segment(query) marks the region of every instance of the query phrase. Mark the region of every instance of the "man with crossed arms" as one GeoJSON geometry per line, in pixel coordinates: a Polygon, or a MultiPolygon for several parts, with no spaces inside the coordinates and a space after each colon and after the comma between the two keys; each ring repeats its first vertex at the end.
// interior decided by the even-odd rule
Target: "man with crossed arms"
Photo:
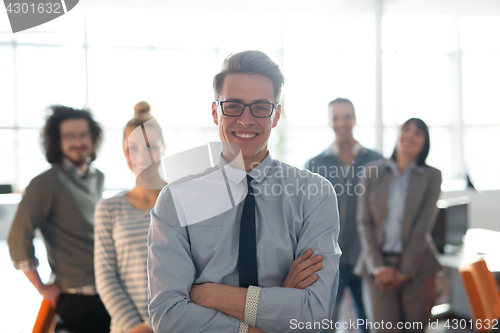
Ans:
{"type": "MultiPolygon", "coordinates": [[[[288,165],[272,158],[267,148],[270,132],[278,124],[282,106],[277,104],[284,81],[280,68],[264,53],[257,51],[246,51],[231,55],[224,61],[221,72],[214,77],[214,91],[216,100],[212,105],[212,115],[222,142],[236,145],[240,147],[245,171],[240,179],[227,171],[227,177],[233,182],[243,182],[248,188],[246,199],[231,209],[195,224],[185,225],[177,214],[173,190],[178,183],[186,182],[186,178],[171,183],[163,189],[152,212],[148,243],[149,316],[155,332],[302,332],[319,332],[318,326],[311,328],[312,323],[319,323],[330,318],[338,282],[338,265],[341,252],[337,242],[339,225],[336,195],[331,184],[321,176],[288,165]]],[[[208,194],[201,189],[189,199],[201,203],[208,194]]],[[[224,149],[221,161],[232,161],[230,149],[224,149]]]]}

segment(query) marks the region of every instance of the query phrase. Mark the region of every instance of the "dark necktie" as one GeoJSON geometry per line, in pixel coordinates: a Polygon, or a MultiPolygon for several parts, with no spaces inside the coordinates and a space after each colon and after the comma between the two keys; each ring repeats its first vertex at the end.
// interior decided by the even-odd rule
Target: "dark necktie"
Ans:
{"type": "Polygon", "coordinates": [[[256,233],[255,210],[255,198],[253,194],[253,190],[250,184],[253,179],[247,174],[248,193],[244,203],[244,206],[241,220],[240,231],[239,254],[238,258],[239,278],[240,287],[248,287],[249,285],[258,286],[257,256],[256,245],[256,233]]]}

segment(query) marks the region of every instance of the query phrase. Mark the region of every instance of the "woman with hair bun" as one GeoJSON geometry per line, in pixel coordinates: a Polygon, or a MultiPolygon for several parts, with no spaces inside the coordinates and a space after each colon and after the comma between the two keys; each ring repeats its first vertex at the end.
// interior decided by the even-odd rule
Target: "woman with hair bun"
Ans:
{"type": "Polygon", "coordinates": [[[150,326],[147,305],[147,238],[150,219],[150,211],[153,207],[160,192],[165,183],[160,176],[158,168],[160,159],[165,149],[161,128],[150,113],[150,105],[146,102],[140,102],[134,106],[135,116],[125,125],[123,139],[123,150],[129,167],[134,173],[136,177],[136,186],[130,191],[121,193],[111,198],[103,200],[96,206],[95,217],[95,266],[97,290],[104,304],[111,316],[111,333],[149,333],[153,332],[150,326]]]}

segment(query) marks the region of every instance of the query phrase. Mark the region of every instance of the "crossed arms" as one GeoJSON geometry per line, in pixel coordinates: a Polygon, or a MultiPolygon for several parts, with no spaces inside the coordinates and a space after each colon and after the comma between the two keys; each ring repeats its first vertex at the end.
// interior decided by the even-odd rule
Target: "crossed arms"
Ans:
{"type": "MultiPolygon", "coordinates": [[[[206,284],[193,285],[190,292],[191,301],[196,304],[205,307],[215,309],[240,320],[244,320],[245,310],[245,304],[247,288],[237,287],[214,283],[204,283],[206,284]]],[[[314,274],[321,269],[323,256],[319,255],[312,256],[312,250],[308,249],[293,262],[286,279],[282,286],[284,288],[289,288],[304,289],[310,286],[318,279],[318,275],[314,274]]],[[[250,326],[248,332],[264,332],[258,328],[250,326]]]]}
{"type": "MultiPolygon", "coordinates": [[[[177,224],[172,200],[167,186],[162,192],[153,211],[148,242],[148,252],[149,311],[152,327],[159,332],[237,332],[240,322],[244,315],[246,288],[213,283],[194,285],[199,273],[195,264],[196,260],[191,251],[190,236],[188,231],[177,224]]],[[[306,207],[301,231],[293,253],[295,257],[287,277],[281,286],[262,288],[258,305],[256,327],[266,332],[291,332],[290,319],[306,322],[316,322],[329,318],[335,298],[332,289],[336,280],[340,251],[337,244],[338,230],[338,219],[335,193],[319,198],[306,207]],[[326,216],[329,221],[325,223],[326,216]]],[[[251,328],[248,332],[260,332],[255,328],[251,328]]],[[[268,253],[273,254],[272,243],[268,253]]]]}

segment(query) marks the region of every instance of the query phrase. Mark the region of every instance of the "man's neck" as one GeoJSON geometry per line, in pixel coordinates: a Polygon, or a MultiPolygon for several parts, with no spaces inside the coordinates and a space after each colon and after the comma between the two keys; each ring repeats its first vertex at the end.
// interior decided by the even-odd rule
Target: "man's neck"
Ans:
{"type": "Polygon", "coordinates": [[[352,135],[350,137],[344,138],[340,140],[338,139],[335,140],[335,142],[339,148],[339,151],[342,153],[348,151],[346,152],[351,152],[353,147],[357,142],[352,135]]]}
{"type": "Polygon", "coordinates": [[[248,172],[255,168],[267,157],[268,153],[266,150],[266,154],[261,158],[255,158],[255,156],[251,158],[246,159],[244,158],[245,171],[248,172]]]}
{"type": "Polygon", "coordinates": [[[260,164],[267,156],[269,152],[266,150],[264,155],[262,157],[261,154],[252,156],[247,158],[243,157],[243,164],[242,166],[240,161],[242,160],[237,157],[235,157],[235,153],[229,152],[223,150],[222,154],[223,158],[235,168],[240,169],[244,166],[246,172],[249,172],[260,164]]]}
{"type": "Polygon", "coordinates": [[[356,157],[357,153],[354,148],[357,143],[357,142],[352,136],[343,140],[336,140],[334,143],[336,146],[337,151],[334,153],[340,160],[343,164],[347,165],[351,165],[356,157]]]}
{"type": "Polygon", "coordinates": [[[64,163],[70,164],[72,166],[77,170],[83,174],[85,174],[89,169],[89,163],[83,162],[85,163],[76,163],[68,158],[66,157],[64,157],[64,163]]]}
{"type": "Polygon", "coordinates": [[[76,168],[83,173],[86,173],[88,171],[89,165],[86,163],[79,165],[75,165],[76,168]]]}

